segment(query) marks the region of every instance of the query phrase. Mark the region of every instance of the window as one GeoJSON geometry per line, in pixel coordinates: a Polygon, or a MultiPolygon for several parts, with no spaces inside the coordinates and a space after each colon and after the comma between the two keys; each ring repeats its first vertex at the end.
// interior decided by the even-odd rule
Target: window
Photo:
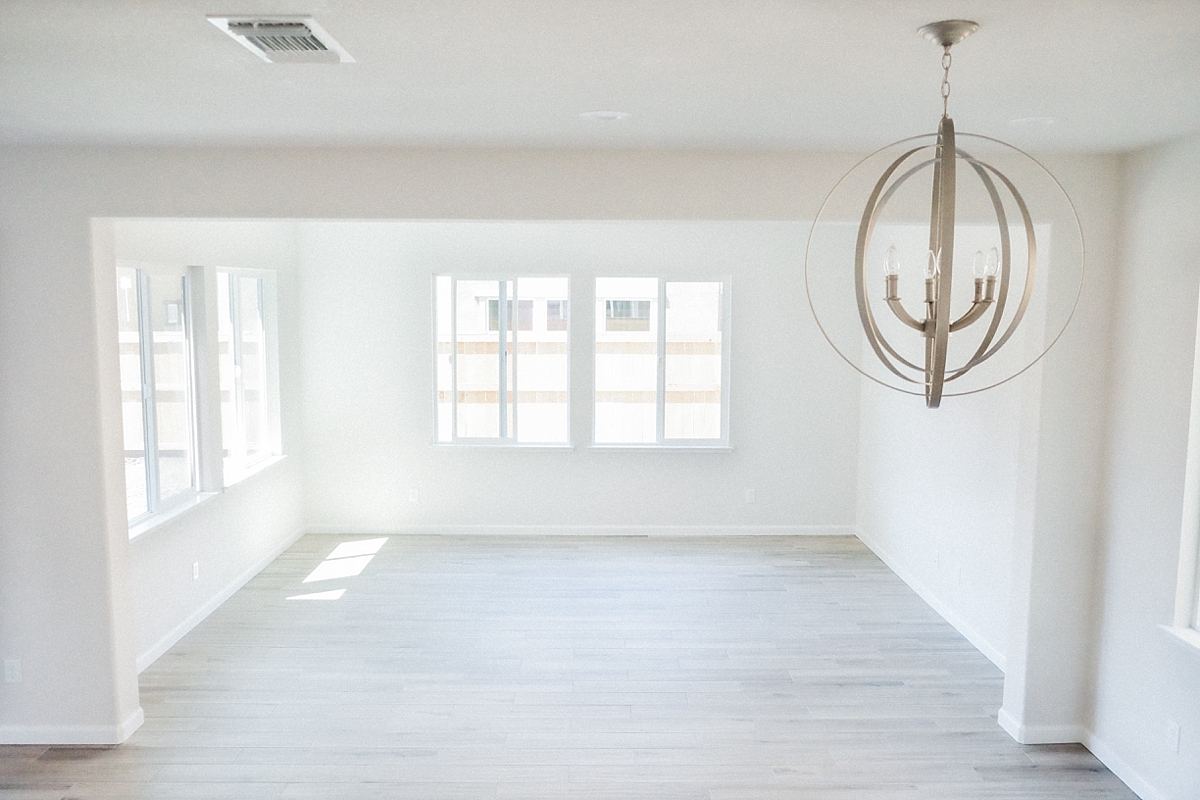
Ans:
{"type": "Polygon", "coordinates": [[[1188,436],[1184,477],[1180,549],[1174,614],[1170,630],[1200,648],[1200,319],[1198,321],[1193,357],[1192,390],[1190,401],[1188,436]]]}
{"type": "Polygon", "coordinates": [[[179,267],[118,260],[116,267],[119,365],[128,516],[131,535],[138,535],[199,500],[201,494],[232,484],[280,453],[278,362],[275,341],[275,283],[272,271],[179,267]]]}
{"type": "Polygon", "coordinates": [[[594,441],[598,444],[702,446],[725,446],[728,441],[728,336],[728,281],[667,281],[656,278],[598,278],[596,284],[595,379],[594,441]]]}
{"type": "Polygon", "coordinates": [[[145,264],[121,263],[117,266],[118,331],[128,517],[132,522],[186,501],[196,494],[196,449],[195,402],[189,280],[185,270],[145,264]]]}
{"type": "Polygon", "coordinates": [[[436,406],[435,440],[442,443],[543,444],[569,444],[569,384],[568,279],[563,276],[469,279],[442,275],[434,278],[434,318],[436,349],[436,406]]]}
{"type": "Polygon", "coordinates": [[[272,272],[218,269],[216,273],[217,285],[217,343],[221,406],[220,410],[224,484],[230,486],[261,461],[279,454],[277,358],[274,349],[274,284],[272,272]]]}

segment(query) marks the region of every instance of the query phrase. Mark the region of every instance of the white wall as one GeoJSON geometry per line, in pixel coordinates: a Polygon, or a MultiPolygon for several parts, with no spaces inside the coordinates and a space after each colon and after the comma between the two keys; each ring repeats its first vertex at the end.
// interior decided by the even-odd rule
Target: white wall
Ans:
{"type": "Polygon", "coordinates": [[[303,446],[300,421],[301,358],[295,224],[280,221],[185,220],[112,220],[115,258],[179,265],[261,269],[275,271],[279,322],[280,383],[283,459],[232,486],[187,513],[135,538],[130,545],[130,572],[133,597],[135,642],[139,669],[143,669],[297,538],[303,530],[303,446]],[[200,579],[193,580],[193,564],[199,564],[200,579]]]}
{"type": "Polygon", "coordinates": [[[1114,302],[1112,413],[1099,606],[1102,612],[1095,657],[1094,717],[1090,720],[1094,750],[1144,797],[1186,800],[1200,796],[1200,652],[1180,644],[1157,627],[1172,621],[1178,558],[1200,265],[1200,136],[1129,155],[1124,163],[1124,218],[1123,266],[1114,302]],[[1168,745],[1167,722],[1180,725],[1180,753],[1174,753],[1168,745]]]}
{"type": "Polygon", "coordinates": [[[304,424],[311,454],[306,492],[310,530],[384,531],[567,526],[583,531],[654,530],[722,532],[848,532],[853,529],[858,382],[850,368],[837,364],[807,315],[798,263],[808,229],[801,223],[694,222],[358,222],[305,222],[301,234],[306,382],[304,424]],[[432,337],[430,299],[433,273],[478,274],[493,271],[571,275],[572,450],[519,450],[432,445],[432,337]],[[732,453],[620,452],[591,448],[595,277],[645,274],[681,279],[730,275],[732,299],[730,421],[732,453]],[[745,503],[746,488],[755,488],[755,503],[745,503]],[[418,489],[419,502],[410,502],[409,489],[418,489]]]}
{"type": "Polygon", "coordinates": [[[864,381],[859,456],[858,528],[860,538],[945,618],[1003,670],[1007,638],[1012,554],[1020,444],[1021,393],[1036,374],[979,395],[945,399],[939,410],[926,409],[921,398],[899,395],[870,381],[864,381]]]}

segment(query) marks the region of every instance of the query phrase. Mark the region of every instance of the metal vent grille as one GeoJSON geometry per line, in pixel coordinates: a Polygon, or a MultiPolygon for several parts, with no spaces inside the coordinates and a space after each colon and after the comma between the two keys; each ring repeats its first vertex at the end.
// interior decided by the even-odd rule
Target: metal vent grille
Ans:
{"type": "Polygon", "coordinates": [[[297,24],[259,22],[233,23],[229,25],[230,32],[238,34],[263,51],[274,52],[328,51],[327,47],[305,25],[297,24]]]}
{"type": "Polygon", "coordinates": [[[310,17],[291,17],[266,19],[248,18],[208,17],[211,22],[265,61],[277,63],[327,63],[350,62],[355,60],[310,17]]]}

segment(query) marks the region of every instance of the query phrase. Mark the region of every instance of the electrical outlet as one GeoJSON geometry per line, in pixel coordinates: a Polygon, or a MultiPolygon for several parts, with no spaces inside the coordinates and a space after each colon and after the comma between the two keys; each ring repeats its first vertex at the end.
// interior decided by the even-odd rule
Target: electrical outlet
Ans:
{"type": "Polygon", "coordinates": [[[745,503],[756,503],[756,493],[755,489],[751,488],[747,488],[745,491],[745,503]]]}
{"type": "Polygon", "coordinates": [[[1181,729],[1179,725],[1173,721],[1168,720],[1166,726],[1166,743],[1168,750],[1172,753],[1178,755],[1180,748],[1181,729]]]}
{"type": "Polygon", "coordinates": [[[192,576],[193,574],[193,580],[199,580],[200,574],[200,564],[198,561],[193,563],[192,576]]]}
{"type": "Polygon", "coordinates": [[[418,503],[420,498],[419,488],[413,487],[409,489],[408,496],[410,503],[418,503]]]}
{"type": "Polygon", "coordinates": [[[21,661],[18,659],[5,659],[3,663],[4,679],[5,683],[19,683],[23,680],[21,661]]]}

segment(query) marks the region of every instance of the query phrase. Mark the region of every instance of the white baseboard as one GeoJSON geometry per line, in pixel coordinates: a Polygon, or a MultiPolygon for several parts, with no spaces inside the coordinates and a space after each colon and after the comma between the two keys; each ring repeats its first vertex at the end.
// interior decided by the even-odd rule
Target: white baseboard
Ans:
{"type": "Polygon", "coordinates": [[[127,740],[144,721],[144,712],[140,707],[123,722],[117,725],[7,726],[0,726],[0,745],[102,745],[119,744],[127,740]]]}
{"type": "Polygon", "coordinates": [[[998,716],[998,723],[1016,741],[1021,744],[1047,744],[1084,743],[1087,736],[1087,730],[1082,725],[1026,725],[1019,722],[1001,707],[998,716]]]}
{"type": "Polygon", "coordinates": [[[1168,800],[1167,796],[1154,788],[1152,784],[1132,768],[1098,737],[1083,725],[1039,726],[1027,726],[1020,723],[1002,708],[998,715],[998,724],[1019,743],[1035,745],[1043,744],[1080,743],[1085,747],[1118,778],[1123,782],[1142,800],[1168,800]]]}
{"type": "Polygon", "coordinates": [[[1022,733],[1022,726],[1002,707],[998,713],[997,721],[1000,727],[1008,733],[1016,741],[1020,744],[1022,733]]]}
{"type": "Polygon", "coordinates": [[[197,625],[291,546],[306,533],[306,529],[301,528],[288,537],[265,556],[253,564],[199,607],[191,614],[161,638],[151,647],[137,657],[136,666],[139,674],[153,663],[197,625]]]}
{"type": "Polygon", "coordinates": [[[366,526],[326,523],[308,525],[304,532],[349,535],[497,535],[518,536],[525,535],[548,536],[852,536],[856,534],[855,526],[823,525],[419,525],[378,528],[366,526]]]}
{"type": "Polygon", "coordinates": [[[976,631],[938,597],[930,588],[926,586],[891,554],[859,531],[858,538],[919,596],[985,656],[1003,672],[1005,668],[1005,657],[1001,651],[976,631]]]}
{"type": "Polygon", "coordinates": [[[1082,742],[1085,747],[1142,800],[1169,800],[1166,794],[1157,789],[1091,731],[1085,730],[1082,742]]]}
{"type": "Polygon", "coordinates": [[[145,717],[143,709],[139,706],[118,728],[118,743],[126,741],[144,722],[145,717]]]}

